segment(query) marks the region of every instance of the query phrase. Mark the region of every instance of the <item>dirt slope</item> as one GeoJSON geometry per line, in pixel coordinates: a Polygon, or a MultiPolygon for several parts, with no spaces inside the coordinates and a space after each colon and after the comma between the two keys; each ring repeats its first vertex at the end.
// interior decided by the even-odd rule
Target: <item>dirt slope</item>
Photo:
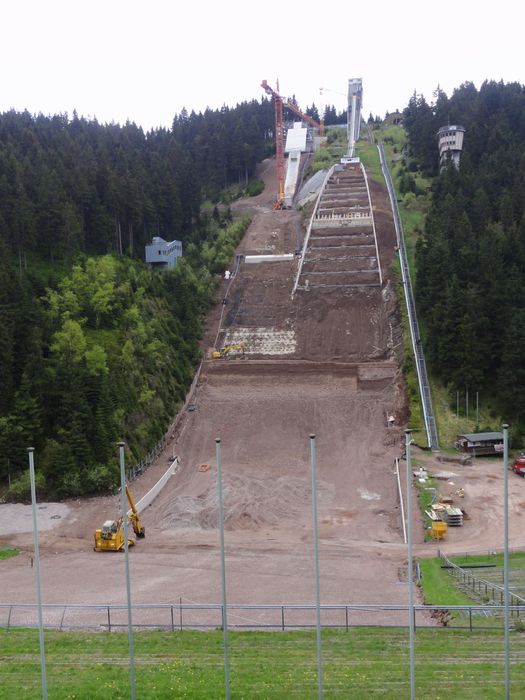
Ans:
{"type": "MultiPolygon", "coordinates": [[[[395,237],[384,190],[372,184],[380,259],[386,276],[383,288],[302,292],[291,298],[297,260],[243,265],[231,283],[221,282],[217,305],[209,315],[203,347],[214,346],[222,311],[218,345],[244,333],[249,343],[245,359],[206,361],[194,400],[196,410],[186,414],[179,433],[157,464],[132,486],[137,497],[165,470],[170,453],[181,456],[181,469],[144,515],[147,535],[132,551],[133,598],[138,602],[178,601],[219,602],[220,577],[218,551],[215,438],[221,437],[225,490],[229,601],[257,603],[312,602],[313,588],[309,454],[309,433],[317,434],[322,585],[322,603],[405,603],[406,591],[399,581],[404,558],[393,461],[400,453],[405,404],[396,357],[399,338],[396,304],[389,280],[395,237]],[[396,427],[387,428],[386,415],[396,415],[396,427]],[[210,464],[208,471],[199,471],[200,464],[210,464]]],[[[93,528],[116,511],[116,499],[98,499],[69,505],[71,511],[60,526],[42,535],[44,598],[50,602],[122,602],[125,596],[122,557],[94,553],[90,548],[93,528]]],[[[300,211],[273,212],[273,187],[257,197],[233,207],[250,211],[254,219],[237,253],[296,253],[298,230],[305,232],[300,211]]],[[[2,598],[9,601],[33,601],[33,573],[25,557],[6,560],[0,570],[2,598]]],[[[270,183],[275,179],[271,161],[263,165],[262,177],[270,183]]],[[[10,542],[30,548],[30,535],[13,535],[10,542]]],[[[370,614],[370,621],[392,621],[396,613],[370,614]]]]}

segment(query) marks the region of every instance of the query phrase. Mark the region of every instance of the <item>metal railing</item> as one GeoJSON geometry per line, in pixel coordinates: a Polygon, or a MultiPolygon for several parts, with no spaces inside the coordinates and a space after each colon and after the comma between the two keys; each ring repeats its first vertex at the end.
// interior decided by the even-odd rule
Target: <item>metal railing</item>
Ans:
{"type": "Polygon", "coordinates": [[[173,437],[192,400],[199,381],[202,368],[202,361],[195,374],[191,385],[186,395],[184,403],[174,418],[166,432],[156,445],[151,449],[143,459],[136,463],[126,471],[126,477],[128,481],[132,481],[143,473],[158,457],[162,453],[173,437]]]}
{"type": "MultiPolygon", "coordinates": [[[[205,629],[221,629],[223,616],[221,604],[197,604],[181,602],[170,604],[133,604],[133,628],[176,631],[205,629]]],[[[227,604],[229,629],[270,630],[285,631],[316,628],[316,606],[312,604],[286,604],[246,605],[227,604]]],[[[43,604],[43,626],[48,629],[66,630],[85,629],[111,632],[127,629],[127,605],[43,604]]],[[[326,629],[348,629],[355,627],[404,628],[408,624],[408,605],[357,605],[352,604],[320,605],[321,613],[321,626],[326,629]]],[[[501,618],[504,606],[496,603],[491,605],[451,606],[436,606],[414,605],[414,623],[419,628],[427,628],[442,624],[450,628],[463,629],[494,629],[503,624],[501,618]]],[[[0,628],[37,628],[37,604],[0,604],[0,628]]],[[[523,611],[523,605],[511,605],[510,610],[518,618],[523,611]]]]}
{"type": "MultiPolygon", "coordinates": [[[[503,606],[505,591],[505,587],[477,576],[451,561],[446,555],[440,552],[440,558],[443,565],[448,569],[450,573],[464,588],[468,588],[476,596],[483,596],[488,600],[495,604],[499,601],[499,606],[503,606]]],[[[525,606],[525,599],[512,591],[509,591],[509,601],[519,617],[521,607],[525,606]]]]}
{"type": "Polygon", "coordinates": [[[401,219],[399,212],[395,190],[388,166],[386,162],[382,141],[377,144],[383,174],[387,185],[393,214],[400,260],[402,279],[408,315],[411,338],[417,373],[428,446],[433,450],[439,450],[438,437],[423,349],[419,329],[416,310],[412,287],[401,219]]]}

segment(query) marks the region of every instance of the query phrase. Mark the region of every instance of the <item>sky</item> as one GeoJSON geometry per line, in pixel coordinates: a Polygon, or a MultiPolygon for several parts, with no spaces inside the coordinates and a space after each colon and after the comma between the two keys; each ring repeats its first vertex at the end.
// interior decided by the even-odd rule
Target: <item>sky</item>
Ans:
{"type": "Polygon", "coordinates": [[[169,127],[182,108],[199,111],[263,97],[260,81],[265,78],[274,87],[278,78],[282,95],[296,97],[300,106],[332,104],[344,110],[348,78],[363,78],[363,114],[381,115],[405,107],[414,91],[431,101],[437,85],[448,94],[468,80],[479,88],[484,79],[525,83],[525,62],[521,53],[525,8],[517,0],[436,2],[421,0],[377,0],[363,2],[332,0],[328,3],[238,0],[31,0],[0,0],[0,112],[12,109],[46,114],[71,113],[97,118],[100,123],[133,121],[147,130],[161,126],[169,127]]]}

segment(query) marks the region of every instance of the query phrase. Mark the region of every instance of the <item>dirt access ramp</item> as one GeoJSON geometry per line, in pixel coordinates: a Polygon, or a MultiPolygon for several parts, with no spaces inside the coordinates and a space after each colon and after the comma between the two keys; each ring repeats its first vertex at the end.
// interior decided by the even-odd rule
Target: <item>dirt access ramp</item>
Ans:
{"type": "MultiPolygon", "coordinates": [[[[163,538],[184,547],[193,567],[196,545],[217,551],[217,515],[215,437],[221,437],[225,491],[225,516],[232,599],[248,602],[302,601],[312,593],[311,564],[311,518],[308,434],[316,432],[318,445],[320,535],[325,602],[404,602],[405,593],[398,581],[404,556],[393,462],[398,453],[405,405],[395,353],[399,336],[397,310],[387,271],[383,288],[313,291],[291,295],[298,261],[243,263],[227,289],[217,345],[245,341],[245,356],[205,362],[194,406],[176,448],[182,462],[181,472],[155,502],[147,516],[163,538]],[[398,427],[387,428],[387,415],[396,415],[398,427]]],[[[298,211],[275,212],[263,207],[257,210],[237,254],[245,255],[294,253],[297,225],[305,228],[298,211]]],[[[396,238],[391,221],[384,213],[386,193],[375,187],[381,213],[377,228],[383,267],[388,271],[396,238]]],[[[217,590],[208,577],[181,584],[186,595],[208,600],[217,590]]]]}

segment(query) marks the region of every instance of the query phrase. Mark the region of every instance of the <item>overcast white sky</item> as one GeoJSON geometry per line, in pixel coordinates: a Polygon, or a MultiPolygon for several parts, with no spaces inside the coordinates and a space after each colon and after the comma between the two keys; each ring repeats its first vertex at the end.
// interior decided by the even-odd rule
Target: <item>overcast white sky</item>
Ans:
{"type": "Polygon", "coordinates": [[[28,0],[0,0],[0,112],[11,108],[51,114],[76,111],[104,122],[124,122],[127,118],[146,128],[171,125],[174,114],[185,106],[190,112],[262,97],[260,82],[265,77],[273,86],[279,77],[282,95],[295,94],[302,108],[314,102],[321,107],[324,100],[343,109],[348,78],[363,78],[364,113],[380,114],[405,106],[414,90],[430,99],[438,83],[450,96],[452,89],[471,79],[478,88],[484,79],[525,82],[523,39],[525,11],[519,0],[435,2],[420,0],[389,0],[312,2],[235,0],[28,0]],[[326,88],[322,99],[318,88],[326,88]]]}

